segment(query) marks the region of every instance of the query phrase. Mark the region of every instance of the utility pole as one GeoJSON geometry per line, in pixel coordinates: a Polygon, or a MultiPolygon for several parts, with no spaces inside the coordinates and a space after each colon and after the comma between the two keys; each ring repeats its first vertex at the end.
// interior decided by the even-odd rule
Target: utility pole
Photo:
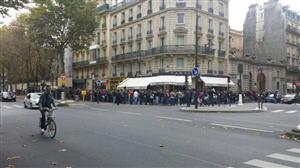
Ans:
{"type": "MultiPolygon", "coordinates": [[[[198,19],[199,15],[198,17],[199,7],[198,0],[196,0],[196,24],[195,29],[196,27],[195,40],[195,53],[196,51],[195,56],[195,67],[198,68],[198,19]]],[[[196,97],[198,93],[198,83],[199,75],[198,75],[196,76],[195,77],[195,96],[194,101],[195,109],[198,109],[198,98],[196,97]]]]}

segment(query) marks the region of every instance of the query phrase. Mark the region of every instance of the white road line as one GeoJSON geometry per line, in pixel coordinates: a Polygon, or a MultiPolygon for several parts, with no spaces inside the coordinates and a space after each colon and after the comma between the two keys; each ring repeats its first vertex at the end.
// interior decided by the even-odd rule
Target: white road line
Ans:
{"type": "Polygon", "coordinates": [[[247,162],[244,162],[244,164],[245,164],[258,167],[263,168],[292,168],[290,167],[278,164],[272,163],[273,162],[268,162],[260,160],[254,159],[255,160],[251,160],[247,162]]]}
{"type": "Polygon", "coordinates": [[[14,107],[19,108],[23,108],[23,106],[19,105],[13,105],[14,107]]]}
{"type": "Polygon", "coordinates": [[[90,108],[91,110],[104,111],[110,111],[107,109],[95,108],[90,108]]]}
{"type": "Polygon", "coordinates": [[[276,113],[283,112],[285,110],[280,110],[282,109],[278,110],[274,110],[270,112],[276,113]]]}
{"type": "Polygon", "coordinates": [[[286,150],[290,152],[299,153],[300,155],[300,148],[293,148],[291,149],[286,150]]]}
{"type": "Polygon", "coordinates": [[[266,156],[268,157],[278,159],[286,161],[293,162],[300,164],[300,157],[298,157],[287,155],[276,153],[266,156]]]}
{"type": "Polygon", "coordinates": [[[284,113],[291,114],[298,112],[297,110],[291,110],[284,113]]]}
{"type": "Polygon", "coordinates": [[[177,118],[169,117],[159,116],[155,116],[156,118],[165,119],[172,120],[181,121],[188,122],[192,122],[192,120],[185,119],[177,118]]]}
{"type": "Polygon", "coordinates": [[[139,115],[139,116],[143,114],[139,113],[135,113],[131,112],[117,111],[117,113],[125,114],[134,115],[139,115]]]}
{"type": "Polygon", "coordinates": [[[260,129],[250,128],[238,126],[229,125],[221,124],[214,123],[210,123],[210,125],[219,126],[231,128],[235,128],[240,129],[253,131],[264,132],[273,133],[274,131],[260,129]]]}
{"type": "Polygon", "coordinates": [[[1,107],[8,109],[12,109],[12,107],[4,105],[1,107]]]}

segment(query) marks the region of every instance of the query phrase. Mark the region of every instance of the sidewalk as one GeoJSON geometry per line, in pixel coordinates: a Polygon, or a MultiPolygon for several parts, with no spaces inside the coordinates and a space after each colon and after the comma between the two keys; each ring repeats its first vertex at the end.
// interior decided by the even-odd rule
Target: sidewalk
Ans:
{"type": "Polygon", "coordinates": [[[196,110],[192,104],[191,107],[184,107],[180,108],[180,111],[185,112],[199,112],[206,113],[210,112],[215,113],[221,112],[222,113],[245,113],[258,112],[262,112],[267,111],[267,108],[264,106],[263,110],[259,110],[258,108],[258,104],[256,103],[246,103],[242,105],[236,105],[238,104],[231,105],[231,107],[228,105],[224,105],[211,107],[199,107],[196,110]]]}

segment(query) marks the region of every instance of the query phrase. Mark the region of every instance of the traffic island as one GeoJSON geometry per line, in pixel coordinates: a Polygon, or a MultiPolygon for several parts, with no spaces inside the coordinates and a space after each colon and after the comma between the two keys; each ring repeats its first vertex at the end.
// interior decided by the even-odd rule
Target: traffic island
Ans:
{"type": "Polygon", "coordinates": [[[290,131],[285,131],[281,136],[281,138],[286,139],[290,139],[300,142],[300,124],[297,128],[293,129],[290,131]]]}
{"type": "Polygon", "coordinates": [[[70,100],[56,100],[55,103],[58,107],[63,107],[68,106],[76,101],[70,100]]]}
{"type": "Polygon", "coordinates": [[[263,112],[267,111],[267,108],[265,107],[262,109],[258,109],[257,104],[258,103],[245,103],[247,104],[239,105],[235,104],[230,106],[229,105],[225,105],[217,106],[219,105],[211,106],[201,106],[197,108],[199,109],[195,109],[194,106],[188,107],[184,107],[180,108],[180,111],[185,112],[204,113],[246,113],[259,112],[263,112]]]}

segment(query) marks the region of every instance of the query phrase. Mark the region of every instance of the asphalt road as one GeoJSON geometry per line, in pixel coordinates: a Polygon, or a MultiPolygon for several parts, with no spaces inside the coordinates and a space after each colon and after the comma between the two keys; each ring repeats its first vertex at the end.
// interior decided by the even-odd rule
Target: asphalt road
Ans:
{"type": "Polygon", "coordinates": [[[279,135],[282,131],[291,129],[300,123],[300,105],[279,105],[267,104],[268,111],[259,113],[184,113],[179,111],[179,107],[122,105],[118,106],[110,104],[75,104],[69,107],[62,107],[55,113],[58,130],[55,140],[39,135],[38,122],[40,115],[38,110],[23,109],[22,102],[15,103],[1,103],[0,116],[0,167],[5,167],[9,165],[20,167],[150,167],[233,167],[300,167],[300,144],[296,141],[281,139],[279,135]]]}

